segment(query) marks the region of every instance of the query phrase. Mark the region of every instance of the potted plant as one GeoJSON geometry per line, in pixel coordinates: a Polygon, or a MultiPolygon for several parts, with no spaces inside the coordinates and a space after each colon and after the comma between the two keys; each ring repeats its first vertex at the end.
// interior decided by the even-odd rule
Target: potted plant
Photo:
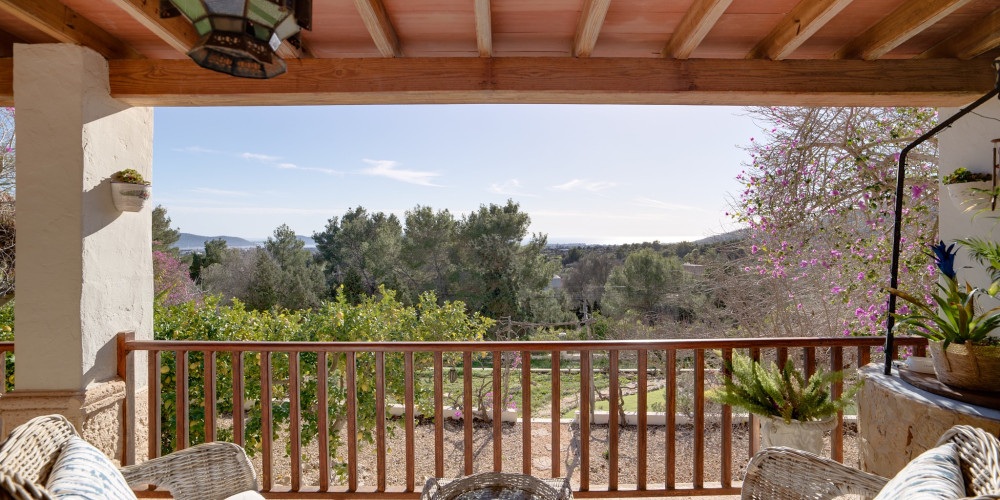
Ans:
{"type": "Polygon", "coordinates": [[[795,367],[790,358],[781,369],[772,361],[767,369],[758,362],[745,355],[734,353],[732,362],[725,363],[732,376],[723,379],[723,386],[706,391],[706,396],[713,401],[726,405],[742,408],[761,417],[761,443],[763,447],[784,446],[804,450],[818,455],[822,452],[824,431],[831,429],[835,426],[834,415],[845,407],[858,391],[862,382],[849,386],[839,399],[833,399],[829,391],[830,384],[843,379],[844,371],[826,373],[821,368],[807,380],[795,367]]]}
{"type": "Polygon", "coordinates": [[[971,172],[964,168],[958,168],[953,172],[943,177],[942,181],[954,205],[961,210],[966,211],[978,209],[982,210],[987,206],[991,208],[994,198],[992,179],[992,174],[971,172]]]}
{"type": "Polygon", "coordinates": [[[930,297],[937,306],[933,309],[925,300],[890,287],[889,292],[910,303],[915,309],[907,314],[893,314],[898,322],[895,327],[928,339],[937,378],[943,383],[965,389],[994,392],[1000,390],[1000,339],[989,337],[989,333],[1000,326],[1000,306],[981,312],[977,307],[977,296],[995,296],[1000,290],[1000,281],[994,281],[987,291],[967,284],[959,285],[954,269],[955,245],[946,246],[943,241],[932,247],[934,260],[943,277],[937,285],[938,290],[930,297]]]}
{"type": "Polygon", "coordinates": [[[143,208],[151,196],[151,186],[135,169],[126,169],[115,173],[112,178],[111,186],[113,200],[116,208],[121,211],[137,212],[143,208]]]}

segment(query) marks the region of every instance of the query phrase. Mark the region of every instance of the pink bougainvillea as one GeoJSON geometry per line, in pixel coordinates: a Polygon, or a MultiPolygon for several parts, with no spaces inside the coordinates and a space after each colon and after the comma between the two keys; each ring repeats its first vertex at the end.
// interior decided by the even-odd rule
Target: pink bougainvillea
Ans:
{"type": "Polygon", "coordinates": [[[197,286],[190,278],[188,266],[176,259],[169,253],[153,250],[152,255],[154,274],[154,296],[165,305],[170,306],[181,304],[194,300],[200,300],[200,292],[197,286]]]}
{"type": "MultiPolygon", "coordinates": [[[[762,127],[764,134],[744,147],[751,159],[738,178],[745,188],[736,201],[732,216],[749,227],[750,248],[756,261],[746,271],[780,283],[795,297],[774,313],[806,315],[813,334],[876,335],[884,333],[891,252],[898,151],[937,121],[936,110],[925,108],[754,108],[749,111],[762,127]]],[[[935,277],[923,249],[937,238],[937,147],[930,142],[910,154],[906,176],[900,273],[900,287],[916,293],[927,293],[935,277]]]]}

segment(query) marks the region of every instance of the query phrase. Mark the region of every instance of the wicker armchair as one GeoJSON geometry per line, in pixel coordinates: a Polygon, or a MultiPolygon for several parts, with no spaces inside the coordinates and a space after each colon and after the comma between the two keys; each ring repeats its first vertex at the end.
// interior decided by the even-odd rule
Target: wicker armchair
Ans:
{"type": "Polygon", "coordinates": [[[572,500],[573,496],[568,478],[543,480],[524,474],[496,472],[484,472],[455,479],[445,479],[429,478],[425,484],[421,494],[420,500],[453,500],[461,498],[462,500],[495,499],[526,500],[572,500]]]}
{"type": "MultiPolygon", "coordinates": [[[[218,442],[202,444],[136,465],[121,468],[121,472],[131,487],[149,484],[167,489],[175,499],[221,499],[248,490],[257,490],[256,475],[253,467],[242,448],[234,444],[218,442]]],[[[70,438],[78,435],[72,424],[59,414],[35,418],[16,428],[0,446],[0,499],[52,499],[44,487],[50,471],[61,451],[63,443],[70,438]]]]}
{"type": "MultiPolygon", "coordinates": [[[[763,449],[751,459],[744,479],[741,499],[746,500],[760,500],[807,499],[811,500],[830,499],[845,496],[852,498],[874,498],[889,479],[845,466],[835,461],[819,457],[810,453],[783,447],[763,449]]],[[[1000,499],[1000,443],[997,438],[982,430],[971,426],[959,425],[948,430],[939,440],[937,445],[953,442],[957,444],[968,498],[984,499],[1000,499]]]]}

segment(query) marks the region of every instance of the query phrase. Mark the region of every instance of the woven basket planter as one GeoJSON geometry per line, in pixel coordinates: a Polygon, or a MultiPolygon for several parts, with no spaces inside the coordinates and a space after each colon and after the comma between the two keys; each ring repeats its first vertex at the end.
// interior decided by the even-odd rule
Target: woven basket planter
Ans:
{"type": "Polygon", "coordinates": [[[977,212],[981,210],[990,208],[991,198],[988,194],[973,191],[973,189],[992,189],[992,181],[980,181],[978,182],[970,182],[944,185],[953,205],[961,211],[966,212],[977,212]]]}
{"type": "Polygon", "coordinates": [[[948,385],[960,388],[978,391],[993,392],[1000,392],[1000,347],[994,346],[974,345],[968,342],[962,344],[950,343],[946,351],[943,347],[943,342],[929,342],[937,379],[948,385]]]}
{"type": "Polygon", "coordinates": [[[834,415],[823,420],[801,422],[793,419],[789,425],[781,417],[761,416],[760,423],[761,448],[780,446],[802,450],[818,455],[823,451],[824,441],[824,432],[833,428],[837,424],[834,415]]]}
{"type": "Polygon", "coordinates": [[[151,196],[151,185],[146,185],[122,182],[111,182],[112,196],[115,206],[119,211],[136,212],[140,211],[147,203],[151,196]]]}

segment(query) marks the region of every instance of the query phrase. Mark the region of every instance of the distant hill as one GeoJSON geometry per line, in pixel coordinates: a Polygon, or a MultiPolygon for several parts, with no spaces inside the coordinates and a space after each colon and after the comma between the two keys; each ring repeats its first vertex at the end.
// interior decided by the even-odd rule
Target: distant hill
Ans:
{"type": "MultiPolygon", "coordinates": [[[[243,238],[231,236],[205,236],[182,232],[179,239],[173,246],[181,250],[192,250],[203,249],[205,242],[220,238],[226,241],[227,246],[231,248],[251,248],[263,244],[263,240],[248,240],[243,238]]],[[[306,248],[313,248],[317,245],[311,237],[301,235],[297,235],[298,240],[303,241],[306,248]]]]}
{"type": "Polygon", "coordinates": [[[708,244],[732,241],[745,239],[748,235],[748,230],[744,229],[737,229],[739,230],[730,231],[725,233],[713,235],[693,242],[694,243],[703,245],[708,244]]]}

